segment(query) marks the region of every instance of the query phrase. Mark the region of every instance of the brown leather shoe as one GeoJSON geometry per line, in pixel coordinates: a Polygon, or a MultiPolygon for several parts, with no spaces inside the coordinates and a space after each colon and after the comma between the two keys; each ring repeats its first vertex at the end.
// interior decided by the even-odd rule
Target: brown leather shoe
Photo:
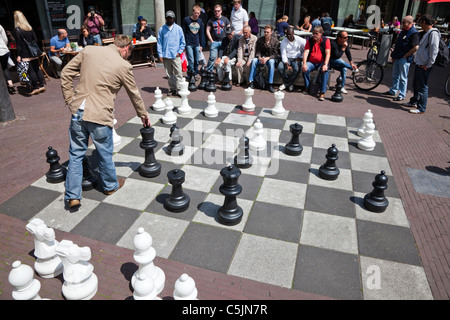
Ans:
{"type": "Polygon", "coordinates": [[[73,208],[79,206],[80,204],[80,200],[78,199],[70,199],[69,202],[69,208],[73,208]]]}
{"type": "Polygon", "coordinates": [[[125,182],[125,179],[124,178],[120,178],[119,180],[118,178],[119,186],[117,189],[109,191],[104,191],[103,193],[106,195],[111,195],[113,194],[123,186],[125,182]]]}
{"type": "Polygon", "coordinates": [[[40,89],[39,87],[39,92],[42,93],[46,91],[46,88],[45,87],[41,87],[40,89]]]}
{"type": "Polygon", "coordinates": [[[36,95],[40,93],[40,90],[38,89],[34,89],[31,93],[30,91],[30,95],[36,95]]]}

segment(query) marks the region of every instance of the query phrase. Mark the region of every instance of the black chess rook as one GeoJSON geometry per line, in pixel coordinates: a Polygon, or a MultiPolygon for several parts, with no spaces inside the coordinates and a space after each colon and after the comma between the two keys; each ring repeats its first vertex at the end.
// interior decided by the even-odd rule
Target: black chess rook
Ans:
{"type": "Polygon", "coordinates": [[[47,159],[46,162],[50,164],[50,166],[49,170],[46,174],[47,182],[54,183],[58,183],[64,181],[66,176],[66,171],[64,167],[59,163],[60,159],[56,150],[49,146],[47,151],[46,154],[47,159]]]}
{"type": "Polygon", "coordinates": [[[83,191],[87,191],[93,189],[97,187],[97,178],[92,172],[90,169],[91,165],[89,160],[87,156],[86,155],[83,159],[83,170],[82,189],[83,191]]]}
{"type": "Polygon", "coordinates": [[[249,139],[244,133],[243,135],[239,141],[239,150],[238,154],[234,157],[234,165],[239,168],[248,168],[252,167],[253,159],[249,152],[249,139]]]}
{"type": "Polygon", "coordinates": [[[338,178],[340,171],[336,166],[336,162],[338,159],[338,149],[337,149],[335,144],[331,144],[333,145],[327,150],[326,159],[327,159],[325,163],[319,168],[319,175],[322,179],[329,180],[335,180],[338,178]]]}
{"type": "Polygon", "coordinates": [[[167,151],[168,155],[175,156],[180,156],[184,154],[184,151],[185,147],[182,143],[183,138],[180,133],[180,131],[178,127],[175,122],[175,124],[173,124],[170,130],[170,136],[172,140],[171,141],[167,148],[167,151]]]}
{"type": "Polygon", "coordinates": [[[285,146],[285,153],[288,155],[294,156],[298,156],[302,154],[303,148],[300,142],[300,141],[299,137],[302,132],[303,128],[303,126],[297,123],[295,123],[290,125],[291,139],[285,146]]]}
{"type": "Polygon", "coordinates": [[[343,86],[343,80],[341,76],[340,75],[337,79],[336,92],[332,95],[331,100],[335,102],[342,102],[343,100],[342,90],[343,86]]]}
{"type": "Polygon", "coordinates": [[[173,170],[169,171],[167,175],[169,183],[172,185],[172,190],[169,196],[165,199],[164,206],[166,210],[173,212],[182,212],[188,209],[190,202],[190,196],[183,192],[182,185],[185,180],[185,171],[178,169],[173,170]]]}
{"type": "Polygon", "coordinates": [[[142,140],[140,143],[140,147],[145,150],[145,160],[143,164],[139,168],[139,173],[141,176],[153,178],[159,175],[161,171],[161,164],[155,159],[154,149],[157,145],[157,143],[154,139],[154,133],[155,129],[153,127],[144,125],[144,127],[140,129],[141,137],[142,135],[142,140]]]}
{"type": "Polygon", "coordinates": [[[384,192],[387,188],[388,177],[385,175],[385,171],[383,169],[380,173],[375,176],[375,180],[372,184],[373,188],[373,191],[365,195],[364,200],[364,204],[365,208],[372,212],[380,213],[385,211],[389,204],[389,200],[385,197],[384,192]]]}
{"type": "Polygon", "coordinates": [[[217,218],[220,223],[230,226],[238,224],[242,220],[243,212],[242,208],[238,205],[236,197],[242,192],[242,187],[238,183],[238,179],[241,174],[240,169],[232,165],[230,165],[222,169],[220,173],[224,181],[224,183],[220,186],[219,190],[221,194],[225,196],[224,204],[218,210],[217,218]]]}

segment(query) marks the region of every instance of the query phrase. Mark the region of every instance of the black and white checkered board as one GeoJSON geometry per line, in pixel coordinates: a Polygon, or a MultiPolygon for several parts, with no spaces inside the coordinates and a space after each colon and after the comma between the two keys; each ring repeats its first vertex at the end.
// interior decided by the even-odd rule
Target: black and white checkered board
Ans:
{"type": "MultiPolygon", "coordinates": [[[[358,150],[356,130],[362,123],[363,110],[359,119],[288,111],[281,117],[273,116],[270,109],[257,109],[250,113],[243,112],[240,106],[216,102],[219,116],[207,119],[202,112],[207,105],[206,101],[188,101],[193,111],[187,116],[178,115],[177,124],[184,138],[185,154],[178,157],[168,156],[165,151],[170,140],[169,134],[171,125],[165,125],[160,120],[164,113],[149,110],[158,145],[155,149],[156,159],[162,164],[162,173],[156,178],[146,178],[139,175],[138,168],[144,161],[145,151],[139,147],[141,123],[137,116],[116,130],[122,141],[115,149],[114,159],[118,176],[127,178],[124,187],[109,197],[96,190],[83,192],[82,206],[75,212],[64,206],[64,183],[49,184],[45,176],[0,206],[0,212],[27,220],[39,217],[50,227],[133,249],[133,240],[138,228],[142,227],[152,235],[154,247],[158,256],[212,270],[298,290],[344,299],[427,299],[432,297],[393,176],[378,131],[374,136],[376,147],[373,152],[358,150]],[[257,118],[263,123],[267,148],[254,157],[255,162],[251,168],[243,169],[239,181],[243,189],[237,200],[244,213],[242,221],[234,226],[224,226],[217,221],[216,214],[225,199],[218,190],[223,181],[219,171],[233,160],[242,132],[252,137],[252,126],[257,118]],[[167,179],[167,171],[180,167],[187,175],[182,189],[190,196],[190,207],[186,212],[172,213],[163,208],[164,199],[172,191],[167,179]],[[373,177],[384,169],[389,179],[386,195],[391,203],[384,213],[373,213],[365,209],[362,203],[364,195],[372,190],[373,177]],[[336,181],[325,181],[318,176],[318,169],[326,160],[326,151],[334,143],[339,151],[337,165],[341,173],[336,181]],[[304,153],[296,157],[283,154],[284,147],[291,137],[289,126],[296,121],[304,127],[300,139],[304,153]]],[[[89,151],[93,172],[97,171],[95,151],[92,146],[89,151]]],[[[174,98],[174,105],[179,107],[181,99],[174,98]]]]}

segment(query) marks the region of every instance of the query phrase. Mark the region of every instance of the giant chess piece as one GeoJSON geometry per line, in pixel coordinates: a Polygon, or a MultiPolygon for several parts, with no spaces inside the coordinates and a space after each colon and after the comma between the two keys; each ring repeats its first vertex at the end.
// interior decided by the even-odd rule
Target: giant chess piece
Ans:
{"type": "Polygon", "coordinates": [[[38,218],[35,218],[26,225],[26,230],[34,236],[34,242],[35,246],[34,253],[36,260],[34,264],[34,268],[38,275],[44,278],[55,278],[63,272],[63,265],[56,251],[56,247],[58,246],[59,242],[55,240],[55,233],[53,229],[48,227],[44,222],[44,221],[38,218]]]}
{"type": "Polygon", "coordinates": [[[253,159],[249,153],[249,139],[244,133],[243,135],[239,141],[239,150],[238,154],[234,157],[234,165],[239,168],[248,168],[252,167],[253,159]]]}
{"type": "Polygon", "coordinates": [[[274,94],[276,102],[272,110],[272,114],[275,116],[280,116],[284,115],[286,110],[285,109],[282,104],[282,100],[284,99],[285,95],[285,93],[281,91],[276,91],[274,94]]]}
{"type": "Polygon", "coordinates": [[[224,182],[219,189],[220,193],[225,196],[224,204],[218,210],[217,217],[219,222],[225,225],[231,226],[238,224],[242,220],[243,212],[242,208],[238,205],[236,197],[242,192],[242,187],[238,183],[238,179],[241,174],[241,170],[231,164],[230,166],[223,168],[220,172],[224,182]]]}
{"type": "Polygon", "coordinates": [[[253,126],[254,131],[254,135],[252,139],[250,139],[249,144],[250,149],[254,151],[260,151],[265,149],[267,144],[263,136],[264,128],[263,130],[263,125],[260,120],[258,118],[253,126]]]}
{"type": "Polygon", "coordinates": [[[373,115],[370,109],[364,114],[363,119],[363,124],[357,129],[357,133],[360,137],[364,137],[365,135],[366,124],[374,122],[373,121],[373,115]]]}
{"type": "Polygon", "coordinates": [[[215,105],[216,102],[214,94],[211,92],[208,96],[207,104],[208,102],[208,104],[204,111],[205,116],[209,118],[217,117],[219,112],[215,105]]]}
{"type": "Polygon", "coordinates": [[[188,274],[184,273],[177,279],[174,286],[174,290],[173,294],[174,300],[197,300],[198,291],[196,287],[195,282],[188,274]]]}
{"type": "Polygon", "coordinates": [[[181,88],[178,92],[181,97],[181,104],[179,108],[178,109],[178,113],[184,115],[190,114],[192,109],[188,102],[188,95],[190,94],[190,90],[188,90],[188,87],[189,83],[183,80],[180,84],[180,88],[181,88]]]}
{"type": "Polygon", "coordinates": [[[375,141],[373,139],[373,135],[375,131],[375,129],[374,131],[375,125],[372,121],[371,123],[367,123],[364,132],[364,137],[359,139],[357,144],[359,149],[366,151],[373,151],[376,145],[375,141]]]}
{"type": "Polygon", "coordinates": [[[63,272],[64,282],[62,288],[62,293],[67,300],[89,300],[95,295],[98,289],[98,278],[93,272],[94,268],[92,264],[88,262],[91,258],[91,251],[89,247],[81,247],[68,240],[62,240],[57,247],[56,251],[60,258],[63,264],[63,272]]]}
{"type": "Polygon", "coordinates": [[[114,146],[119,146],[121,143],[121,136],[118,135],[116,131],[114,126],[117,124],[117,119],[114,119],[113,121],[113,125],[112,129],[113,133],[113,142],[114,146]]]}
{"type": "Polygon", "coordinates": [[[303,148],[303,147],[300,142],[299,136],[302,132],[303,128],[303,126],[297,123],[295,123],[290,125],[291,139],[285,146],[285,154],[293,156],[298,156],[302,154],[303,148]]]}
{"type": "Polygon", "coordinates": [[[216,92],[217,88],[216,90],[215,79],[215,75],[212,71],[208,71],[208,83],[206,87],[205,86],[205,91],[210,92],[216,92]]]}
{"type": "Polygon", "coordinates": [[[167,148],[167,151],[168,155],[175,156],[179,156],[183,155],[185,147],[184,146],[181,142],[182,142],[183,138],[180,133],[180,131],[177,125],[173,124],[170,130],[170,133],[171,141],[167,148]]]}
{"type": "Polygon", "coordinates": [[[154,134],[155,128],[148,126],[148,127],[144,125],[144,127],[140,129],[141,137],[142,135],[142,140],[140,143],[140,147],[145,150],[145,161],[139,168],[139,175],[146,177],[155,177],[159,175],[161,171],[161,164],[155,159],[154,149],[157,145],[157,143],[154,139],[154,134]]]}
{"type": "Polygon", "coordinates": [[[226,73],[225,71],[224,77],[222,83],[221,89],[224,91],[230,91],[232,88],[230,76],[230,72],[228,70],[226,73]]]}
{"type": "Polygon", "coordinates": [[[134,287],[133,296],[134,300],[162,300],[161,298],[157,297],[157,292],[152,278],[143,273],[142,274],[138,273],[136,276],[136,279],[134,283],[134,287]]]}
{"type": "Polygon", "coordinates": [[[152,106],[154,111],[164,111],[166,106],[162,98],[163,97],[162,92],[159,88],[160,87],[156,87],[156,89],[154,93],[155,98],[156,98],[155,102],[152,106]]]}
{"type": "Polygon", "coordinates": [[[151,235],[147,232],[145,232],[144,228],[140,227],[137,232],[133,240],[133,244],[135,249],[133,256],[134,260],[138,263],[139,266],[137,271],[133,275],[131,280],[131,284],[134,289],[139,275],[142,281],[142,275],[145,275],[145,278],[152,278],[157,294],[161,293],[164,288],[165,282],[165,274],[162,269],[154,265],[154,260],[156,256],[156,252],[152,245],[153,241],[151,235]]]}
{"type": "Polygon", "coordinates": [[[388,177],[385,174],[384,170],[379,174],[377,174],[374,181],[371,185],[374,187],[373,191],[365,195],[364,200],[364,205],[366,209],[373,212],[380,213],[385,211],[389,204],[389,200],[385,197],[384,192],[387,188],[388,177]]]}
{"type": "Polygon", "coordinates": [[[189,70],[188,72],[189,80],[188,89],[190,92],[194,92],[197,91],[197,88],[195,76],[195,71],[193,70],[189,70]]]}
{"type": "Polygon", "coordinates": [[[201,78],[201,80],[198,86],[198,89],[203,90],[205,90],[208,83],[208,74],[207,70],[205,66],[202,66],[200,70],[201,78]]]}
{"type": "Polygon", "coordinates": [[[337,79],[336,92],[332,95],[331,100],[335,102],[342,102],[343,100],[342,89],[343,85],[343,80],[341,76],[340,75],[337,79]]]}
{"type": "Polygon", "coordinates": [[[162,118],[162,122],[165,124],[172,124],[176,123],[177,119],[177,117],[174,111],[173,110],[174,107],[172,99],[168,98],[166,98],[165,103],[166,107],[165,108],[165,113],[163,117],[162,118]]]}
{"type": "Polygon", "coordinates": [[[338,159],[338,149],[337,149],[335,144],[331,144],[333,145],[327,150],[326,159],[327,159],[325,163],[319,168],[319,175],[322,179],[329,180],[335,180],[338,178],[340,171],[336,166],[336,162],[338,159]]]}
{"type": "Polygon", "coordinates": [[[242,104],[243,111],[250,112],[254,111],[255,109],[255,105],[252,100],[252,96],[254,95],[254,89],[252,89],[249,87],[244,90],[245,97],[245,101],[243,105],[242,104]]]}
{"type": "Polygon", "coordinates": [[[87,191],[96,188],[97,184],[97,177],[94,175],[90,169],[90,162],[87,156],[85,156],[82,163],[83,169],[82,189],[83,191],[87,191]]]}
{"type": "Polygon", "coordinates": [[[185,172],[180,169],[175,169],[168,172],[167,175],[169,183],[172,185],[172,190],[169,196],[165,200],[164,206],[166,210],[173,212],[182,212],[188,209],[190,203],[190,199],[189,195],[188,195],[183,192],[182,185],[185,180],[185,172]]]}
{"type": "Polygon", "coordinates": [[[46,162],[50,164],[50,166],[49,170],[46,174],[47,182],[53,183],[57,183],[65,181],[66,173],[66,171],[64,167],[59,163],[60,159],[56,150],[49,146],[47,151],[46,154],[47,159],[46,162]]]}
{"type": "Polygon", "coordinates": [[[12,294],[13,300],[42,300],[39,294],[41,284],[38,279],[34,279],[34,273],[33,269],[29,266],[21,263],[21,261],[14,261],[12,265],[12,269],[8,276],[8,281],[13,288],[12,294]]]}

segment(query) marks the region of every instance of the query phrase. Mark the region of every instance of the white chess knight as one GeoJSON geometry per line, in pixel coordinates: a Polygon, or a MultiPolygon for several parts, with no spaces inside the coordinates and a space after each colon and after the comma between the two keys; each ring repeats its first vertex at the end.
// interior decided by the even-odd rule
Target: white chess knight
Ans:
{"type": "Polygon", "coordinates": [[[140,274],[137,274],[136,279],[134,285],[134,289],[133,296],[134,300],[162,300],[161,298],[157,297],[157,291],[155,287],[153,279],[149,276],[148,276],[144,273],[140,274]]]}
{"type": "Polygon", "coordinates": [[[173,296],[175,300],[198,300],[197,298],[198,292],[196,287],[195,282],[190,276],[184,273],[179,277],[175,283],[174,288],[173,296]]]}
{"type": "Polygon", "coordinates": [[[152,246],[152,238],[149,233],[145,232],[144,228],[140,227],[137,232],[133,240],[135,251],[133,257],[135,261],[139,264],[139,268],[133,275],[131,280],[131,284],[134,289],[139,275],[144,275],[152,279],[157,293],[158,295],[163,290],[165,283],[165,275],[162,269],[155,266],[153,260],[155,259],[156,255],[155,249],[152,246]]]}
{"type": "Polygon", "coordinates": [[[88,262],[91,258],[91,251],[89,247],[80,247],[69,240],[62,240],[57,247],[56,251],[60,258],[64,266],[63,276],[65,280],[62,287],[62,293],[67,300],[89,300],[95,295],[98,289],[98,278],[93,272],[94,268],[92,264],[88,262]]]}
{"type": "Polygon", "coordinates": [[[216,102],[214,94],[211,92],[208,96],[207,104],[208,102],[208,104],[204,111],[206,117],[212,118],[213,117],[217,117],[218,115],[218,111],[215,105],[216,102]]]}
{"type": "Polygon", "coordinates": [[[364,131],[364,137],[359,139],[358,142],[358,148],[365,151],[370,151],[374,150],[376,144],[373,139],[373,135],[375,131],[375,126],[373,122],[371,123],[367,123],[366,127],[364,131]]]}
{"type": "Polygon", "coordinates": [[[166,99],[165,100],[165,113],[163,117],[162,118],[162,122],[165,124],[172,124],[176,123],[177,119],[177,117],[173,110],[173,108],[174,108],[172,99],[168,98],[166,99]]]}
{"type": "Polygon", "coordinates": [[[34,273],[33,269],[29,266],[21,263],[21,261],[15,261],[12,265],[12,269],[9,274],[8,279],[9,283],[15,288],[12,292],[12,296],[14,300],[47,300],[43,299],[39,296],[39,291],[41,287],[41,283],[36,279],[34,279],[34,273]]]}
{"type": "Polygon", "coordinates": [[[286,110],[285,109],[282,104],[282,100],[284,99],[285,95],[285,93],[281,91],[276,91],[274,94],[276,102],[275,105],[272,110],[272,114],[276,116],[280,116],[284,114],[286,110]]]}
{"type": "Polygon", "coordinates": [[[254,89],[248,88],[247,87],[244,91],[245,97],[245,101],[243,105],[242,106],[243,110],[246,111],[250,112],[255,110],[255,105],[252,100],[252,96],[254,95],[254,89]]]}
{"type": "Polygon", "coordinates": [[[264,128],[263,130],[263,125],[260,120],[258,118],[253,126],[254,136],[249,141],[249,146],[251,150],[256,151],[260,151],[265,149],[266,147],[266,142],[263,136],[264,128]]]}
{"type": "Polygon", "coordinates": [[[184,115],[190,114],[192,109],[189,104],[188,102],[188,98],[187,98],[190,93],[189,89],[188,91],[189,82],[185,81],[183,77],[183,81],[179,83],[181,88],[178,92],[181,97],[181,104],[179,108],[178,109],[178,113],[184,115]]]}
{"type": "Polygon", "coordinates": [[[366,127],[368,123],[373,123],[373,115],[370,109],[364,114],[363,119],[363,124],[358,128],[357,132],[358,136],[364,137],[366,127]]]}
{"type": "Polygon", "coordinates": [[[156,99],[155,103],[153,105],[153,110],[156,111],[164,111],[166,106],[163,100],[162,99],[162,91],[157,87],[154,93],[154,95],[156,99]]]}
{"type": "Polygon", "coordinates": [[[117,119],[114,119],[113,124],[113,140],[114,146],[116,146],[120,145],[121,141],[121,138],[117,133],[114,127],[117,123],[117,119]]]}
{"type": "Polygon", "coordinates": [[[33,218],[26,226],[27,231],[34,235],[34,242],[35,246],[34,255],[36,256],[36,260],[34,264],[34,267],[38,275],[44,278],[52,278],[60,275],[63,271],[63,265],[59,257],[56,252],[56,248],[59,242],[55,240],[55,233],[53,229],[48,227],[44,222],[44,221],[38,218],[33,218]]]}

